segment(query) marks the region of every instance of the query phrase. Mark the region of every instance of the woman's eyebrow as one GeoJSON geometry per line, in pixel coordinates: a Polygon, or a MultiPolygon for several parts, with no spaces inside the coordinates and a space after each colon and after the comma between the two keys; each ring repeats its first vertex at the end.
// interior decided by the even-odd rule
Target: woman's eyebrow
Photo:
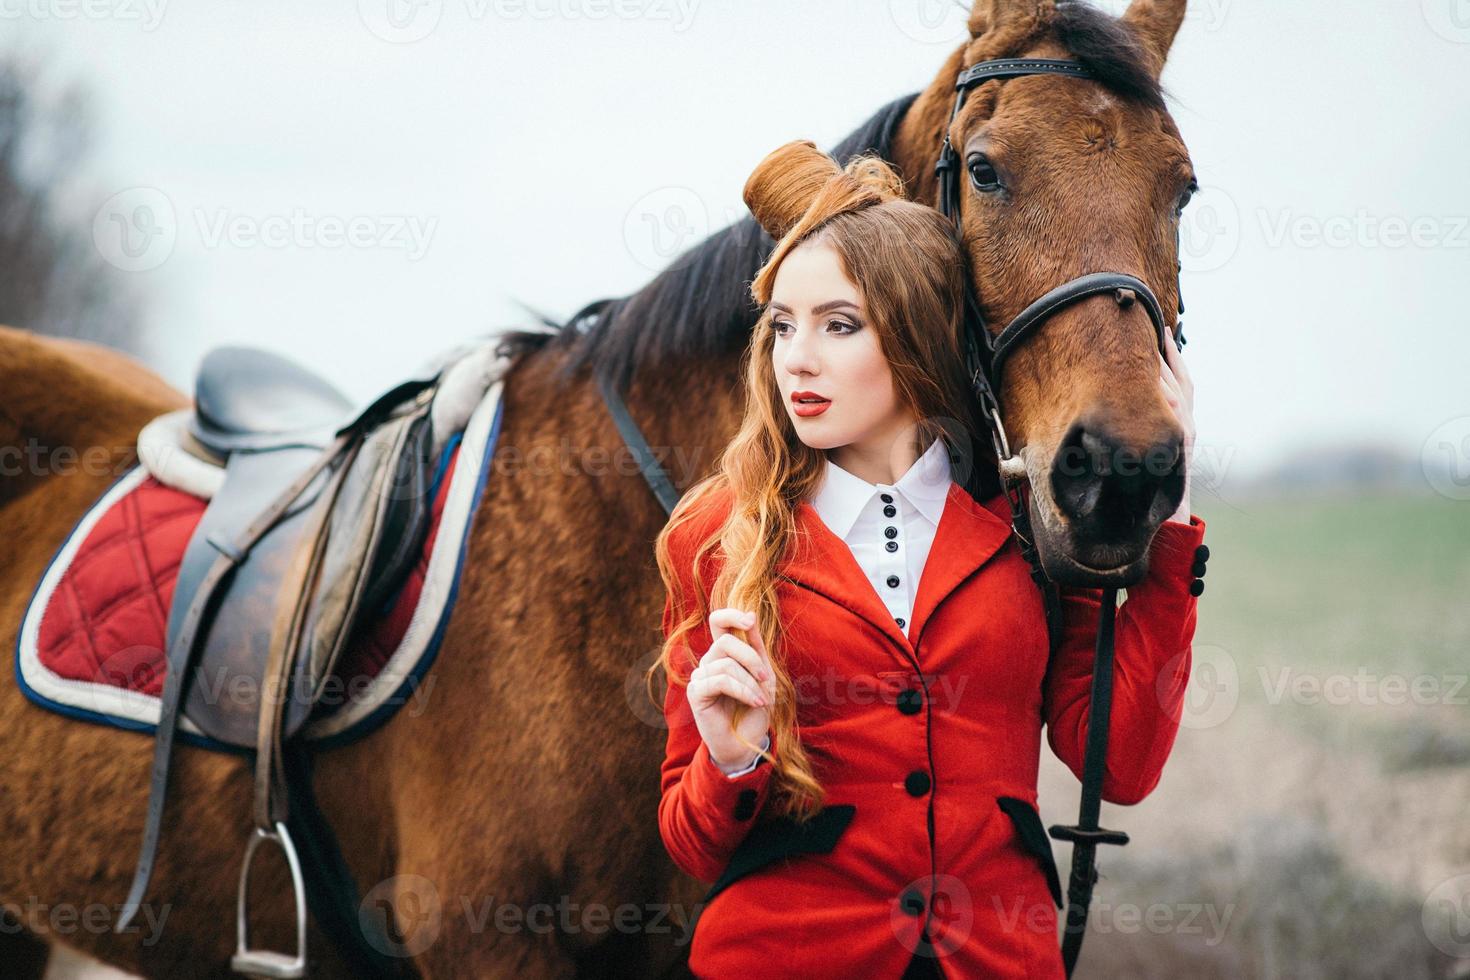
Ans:
{"type": "MultiPolygon", "coordinates": [[[[859,309],[858,305],[848,300],[839,299],[825,302],[812,308],[812,313],[817,315],[839,307],[845,306],[855,310],[859,309]]],[[[772,309],[791,314],[792,309],[778,302],[773,301],[770,305],[772,309]]]]}

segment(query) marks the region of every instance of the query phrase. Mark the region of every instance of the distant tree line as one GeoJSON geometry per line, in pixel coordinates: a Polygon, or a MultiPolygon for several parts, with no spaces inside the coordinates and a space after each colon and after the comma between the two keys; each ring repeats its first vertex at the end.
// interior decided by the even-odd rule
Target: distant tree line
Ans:
{"type": "Polygon", "coordinates": [[[122,273],[108,264],[94,244],[82,169],[89,149],[92,128],[85,94],[74,85],[52,92],[43,86],[44,74],[31,60],[11,55],[0,60],[0,323],[41,333],[94,340],[136,351],[141,343],[139,306],[133,286],[122,273]]]}

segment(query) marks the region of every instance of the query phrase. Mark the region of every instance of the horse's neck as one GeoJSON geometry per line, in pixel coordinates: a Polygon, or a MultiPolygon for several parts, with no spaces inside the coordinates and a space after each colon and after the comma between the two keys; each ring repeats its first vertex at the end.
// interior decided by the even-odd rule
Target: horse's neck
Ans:
{"type": "Polygon", "coordinates": [[[739,371],[738,356],[641,368],[625,397],[632,414],[676,487],[682,492],[717,467],[722,453],[736,432],[745,408],[745,387],[739,371]]]}

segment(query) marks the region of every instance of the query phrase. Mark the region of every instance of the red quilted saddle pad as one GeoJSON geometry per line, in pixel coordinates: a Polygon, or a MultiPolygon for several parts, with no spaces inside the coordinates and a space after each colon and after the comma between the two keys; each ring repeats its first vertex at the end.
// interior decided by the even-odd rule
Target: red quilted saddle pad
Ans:
{"type": "MultiPolygon", "coordinates": [[[[164,485],[149,476],[119,499],[99,518],[77,549],[50,598],[36,638],[40,663],[62,678],[107,685],[158,697],[164,682],[166,628],[180,561],[208,502],[164,485]]],[[[355,632],[338,665],[337,676],[346,683],[377,675],[404,637],[421,593],[458,452],[449,460],[435,493],[430,530],[417,563],[391,605],[366,618],[355,632]]]]}

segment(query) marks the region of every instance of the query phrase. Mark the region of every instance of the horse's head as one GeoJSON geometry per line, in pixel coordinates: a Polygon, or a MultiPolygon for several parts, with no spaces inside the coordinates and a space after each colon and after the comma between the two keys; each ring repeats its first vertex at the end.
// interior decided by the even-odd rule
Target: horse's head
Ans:
{"type": "MultiPolygon", "coordinates": [[[[1092,80],[1042,74],[986,81],[971,89],[948,130],[958,161],[958,212],[985,320],[994,335],[1047,290],[1087,273],[1121,271],[1150,285],[1171,329],[1178,303],[1176,222],[1195,182],[1188,152],[1158,93],[1158,76],[1183,16],[1186,0],[1136,0],[1118,21],[1082,5],[1024,0],[977,0],[970,21],[971,39],[945,69],[951,93],[956,69],[994,59],[1019,57],[1075,60],[1090,68],[1092,80]]],[[[1160,387],[1160,336],[1142,304],[1108,292],[1071,303],[1049,316],[1014,348],[999,379],[1002,416],[1012,449],[1023,459],[1031,488],[1031,521],[1045,568],[1054,581],[1079,585],[1124,585],[1142,575],[1147,546],[1158,525],[1175,511],[1184,490],[1182,430],[1160,387]]],[[[943,95],[944,74],[931,92],[943,95]]]]}

